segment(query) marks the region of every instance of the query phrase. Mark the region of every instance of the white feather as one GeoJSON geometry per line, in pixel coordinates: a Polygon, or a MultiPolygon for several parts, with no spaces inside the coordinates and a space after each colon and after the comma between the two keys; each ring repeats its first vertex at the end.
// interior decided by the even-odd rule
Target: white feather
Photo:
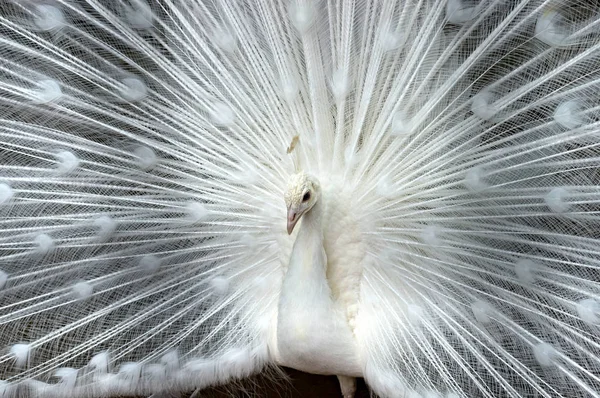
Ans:
{"type": "Polygon", "coordinates": [[[79,166],[80,162],[76,155],[70,151],[60,151],[55,155],[58,163],[57,168],[57,174],[67,174],[72,172],[79,166]]]}
{"type": "Polygon", "coordinates": [[[73,368],[58,368],[53,374],[60,380],[60,384],[66,389],[72,389],[76,386],[78,370],[73,368]]]}
{"type": "Polygon", "coordinates": [[[12,189],[8,184],[4,183],[0,183],[0,205],[1,205],[7,202],[11,199],[14,194],[14,193],[12,189]]]}
{"type": "Polygon", "coordinates": [[[126,77],[121,80],[122,86],[120,93],[121,97],[128,101],[135,102],[140,101],[146,97],[148,90],[144,82],[140,78],[134,77],[126,77]]]}
{"type": "Polygon", "coordinates": [[[48,31],[57,30],[63,27],[65,23],[64,15],[60,8],[49,4],[40,4],[35,7],[36,15],[34,19],[35,24],[40,30],[44,31],[48,31]]]}
{"type": "Polygon", "coordinates": [[[75,284],[74,284],[72,288],[72,292],[75,299],[79,300],[83,300],[87,299],[92,296],[93,292],[93,285],[88,282],[79,282],[75,284]]]}
{"type": "Polygon", "coordinates": [[[88,397],[180,395],[284,365],[315,373],[339,375],[346,395],[352,395],[352,377],[362,376],[375,394],[384,397],[597,397],[600,390],[600,217],[600,96],[600,7],[592,2],[529,0],[460,0],[384,1],[366,0],[220,1],[130,0],[124,1],[4,1],[0,15],[0,376],[0,396],[88,397]],[[319,206],[303,214],[291,235],[286,234],[286,197],[298,171],[311,175],[320,186],[319,206]]]}
{"type": "Polygon", "coordinates": [[[2,289],[5,285],[8,279],[8,274],[4,271],[0,269],[0,289],[2,289]]]}
{"type": "Polygon", "coordinates": [[[20,368],[24,367],[28,365],[30,361],[32,352],[32,348],[30,344],[23,343],[14,344],[10,349],[10,352],[14,359],[14,365],[20,368]]]}
{"type": "Polygon", "coordinates": [[[55,244],[53,239],[47,234],[41,233],[36,236],[34,240],[37,246],[37,247],[36,251],[40,254],[45,255],[51,251],[54,248],[55,244]]]}
{"type": "Polygon", "coordinates": [[[32,98],[33,102],[40,105],[52,102],[56,102],[62,97],[63,93],[60,84],[57,80],[51,79],[43,79],[38,81],[35,89],[31,93],[32,98]]]}

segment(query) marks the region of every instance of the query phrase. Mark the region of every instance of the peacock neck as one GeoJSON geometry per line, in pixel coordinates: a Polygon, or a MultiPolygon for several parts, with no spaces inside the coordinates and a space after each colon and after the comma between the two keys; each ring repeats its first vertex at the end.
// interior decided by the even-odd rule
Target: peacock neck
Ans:
{"type": "Polygon", "coordinates": [[[327,258],[323,246],[322,211],[322,204],[318,200],[315,205],[307,212],[303,215],[296,240],[294,244],[287,274],[284,281],[291,281],[297,288],[310,287],[311,292],[315,286],[327,285],[326,270],[327,258]]]}
{"type": "Polygon", "coordinates": [[[312,208],[303,215],[298,236],[296,242],[300,240],[316,240],[320,241],[322,246],[323,237],[322,222],[322,207],[321,202],[319,199],[312,208]]]}

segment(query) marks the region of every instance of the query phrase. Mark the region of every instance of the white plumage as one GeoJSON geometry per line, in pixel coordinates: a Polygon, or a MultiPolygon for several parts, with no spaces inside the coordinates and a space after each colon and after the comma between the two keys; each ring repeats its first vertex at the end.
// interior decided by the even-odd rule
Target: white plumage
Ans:
{"type": "Polygon", "coordinates": [[[339,377],[343,396],[352,397],[358,375],[381,397],[584,397],[600,395],[600,188],[600,4],[551,0],[399,0],[184,1],[10,0],[0,4],[0,397],[93,397],[175,394],[233,381],[278,365],[339,377]]]}

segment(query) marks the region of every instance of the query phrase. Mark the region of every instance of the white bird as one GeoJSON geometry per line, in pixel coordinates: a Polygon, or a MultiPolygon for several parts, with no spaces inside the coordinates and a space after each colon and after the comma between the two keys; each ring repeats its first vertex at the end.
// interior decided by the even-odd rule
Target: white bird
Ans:
{"type": "MultiPolygon", "coordinates": [[[[350,325],[354,325],[358,298],[362,258],[358,256],[340,256],[330,244],[326,246],[323,219],[327,204],[335,209],[347,203],[337,201],[338,195],[330,195],[329,203],[324,203],[319,182],[313,177],[301,172],[291,177],[285,196],[287,211],[287,233],[291,234],[297,222],[303,219],[290,256],[288,267],[282,282],[277,318],[277,344],[271,347],[277,364],[313,373],[338,375],[344,397],[353,397],[356,386],[354,378],[362,375],[358,345],[350,325]],[[328,262],[327,251],[336,257],[328,262]]],[[[328,227],[327,241],[337,241],[351,235],[335,230],[332,234],[328,227]]],[[[330,219],[329,226],[337,222],[330,219]]]]}
{"type": "Polygon", "coordinates": [[[338,376],[343,397],[353,397],[358,376],[380,397],[600,397],[600,4],[554,0],[276,0],[270,1],[138,0],[8,0],[0,5],[0,397],[45,397],[176,396],[285,366],[312,373],[338,376]]]}

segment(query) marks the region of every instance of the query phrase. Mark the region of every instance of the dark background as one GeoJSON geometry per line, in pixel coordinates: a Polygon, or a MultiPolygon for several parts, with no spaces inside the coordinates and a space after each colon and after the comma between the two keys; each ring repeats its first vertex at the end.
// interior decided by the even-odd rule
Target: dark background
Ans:
{"type": "MultiPolygon", "coordinates": [[[[338,382],[337,377],[331,376],[312,375],[291,369],[284,368],[285,374],[288,376],[288,380],[281,377],[275,381],[265,376],[258,375],[239,383],[204,390],[187,396],[195,398],[199,397],[206,398],[252,397],[265,398],[301,398],[308,397],[341,398],[341,393],[338,382]]],[[[371,396],[369,390],[366,386],[363,379],[359,379],[357,385],[357,392],[354,398],[366,398],[371,396]]]]}

